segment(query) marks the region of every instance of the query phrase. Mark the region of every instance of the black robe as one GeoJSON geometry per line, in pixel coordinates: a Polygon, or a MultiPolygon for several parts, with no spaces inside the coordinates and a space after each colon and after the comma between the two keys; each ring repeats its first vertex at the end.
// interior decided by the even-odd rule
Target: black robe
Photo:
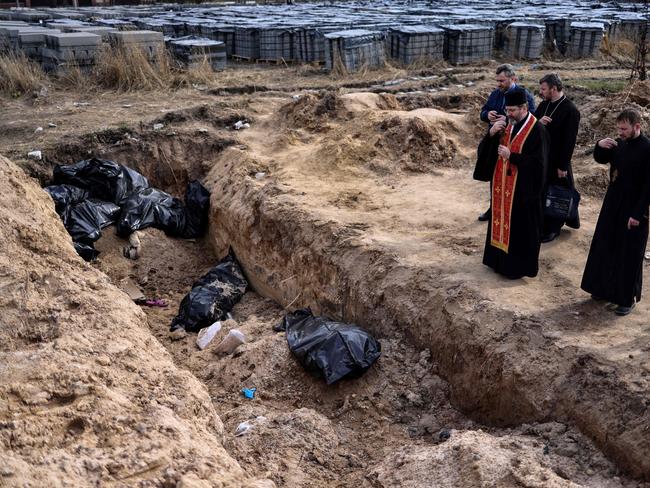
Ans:
{"type": "Polygon", "coordinates": [[[610,181],[597,223],[582,280],[581,288],[587,292],[621,306],[631,306],[634,300],[641,301],[643,259],[648,237],[648,209],[650,202],[650,139],[643,135],[625,142],[617,138],[618,146],[611,149],[605,149],[595,145],[594,158],[597,162],[610,165],[610,181]],[[628,231],[627,225],[630,217],[639,221],[640,225],[628,231]]]}
{"type": "MultiPolygon", "coordinates": [[[[522,147],[521,154],[511,154],[509,161],[519,169],[515,188],[510,225],[510,243],[507,253],[491,244],[492,220],[488,226],[483,263],[506,277],[513,279],[525,276],[535,277],[538,272],[538,259],[540,247],[540,235],[542,224],[542,193],[545,177],[548,145],[546,131],[542,123],[536,122],[522,147]]],[[[498,157],[497,151],[500,141],[499,135],[490,138],[489,132],[481,142],[476,169],[480,174],[493,173],[498,157]]]]}
{"type": "MultiPolygon", "coordinates": [[[[580,113],[572,101],[565,97],[554,102],[544,101],[540,104],[535,112],[535,116],[539,119],[546,115],[552,118],[551,122],[545,126],[548,134],[549,143],[548,162],[546,185],[562,184],[574,189],[574,181],[571,160],[576,142],[580,119],[580,113]],[[568,172],[566,179],[559,179],[557,173],[557,169],[568,172]]],[[[543,233],[559,232],[565,222],[561,220],[545,217],[543,233]]],[[[576,229],[580,227],[579,215],[575,220],[567,221],[568,226],[576,229]]],[[[543,193],[546,194],[546,187],[543,193]]]]}

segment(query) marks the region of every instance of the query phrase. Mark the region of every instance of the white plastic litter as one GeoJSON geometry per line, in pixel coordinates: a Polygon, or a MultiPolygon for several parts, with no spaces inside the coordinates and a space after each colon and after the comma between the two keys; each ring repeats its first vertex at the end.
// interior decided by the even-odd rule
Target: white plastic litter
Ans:
{"type": "Polygon", "coordinates": [[[44,131],[43,127],[40,127],[40,126],[36,128],[34,132],[36,133],[40,133],[44,131]]]}
{"type": "Polygon", "coordinates": [[[208,327],[200,330],[198,334],[196,343],[200,350],[205,349],[219,332],[222,327],[221,321],[217,321],[208,327]]]}
{"type": "Polygon", "coordinates": [[[221,354],[228,354],[232,353],[235,349],[245,342],[245,334],[238,329],[231,329],[228,333],[223,339],[214,349],[214,353],[221,354]]]}
{"type": "Polygon", "coordinates": [[[32,151],[28,152],[28,155],[27,155],[29,159],[40,160],[42,159],[42,152],[39,150],[34,150],[36,151],[32,151]]]}
{"type": "Polygon", "coordinates": [[[233,127],[236,130],[238,130],[250,128],[250,124],[241,120],[235,123],[233,127]]]}
{"type": "Polygon", "coordinates": [[[153,125],[153,129],[157,131],[158,130],[160,130],[164,128],[164,124],[160,123],[157,123],[153,125]]]}
{"type": "Polygon", "coordinates": [[[253,428],[253,424],[250,423],[245,421],[246,422],[241,422],[236,429],[234,435],[236,436],[240,436],[244,435],[248,432],[253,428]]]}
{"type": "Polygon", "coordinates": [[[263,416],[257,416],[254,420],[241,422],[236,429],[234,435],[237,436],[242,436],[251,431],[256,424],[261,424],[265,422],[267,418],[263,416]]]}
{"type": "Polygon", "coordinates": [[[258,180],[259,180],[263,179],[266,175],[266,173],[264,172],[259,172],[255,174],[255,178],[258,180]]]}

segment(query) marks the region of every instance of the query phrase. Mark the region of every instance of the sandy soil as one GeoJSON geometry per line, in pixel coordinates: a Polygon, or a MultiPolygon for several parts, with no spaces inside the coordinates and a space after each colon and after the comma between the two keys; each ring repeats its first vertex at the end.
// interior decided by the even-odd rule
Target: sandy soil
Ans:
{"type": "MultiPolygon", "coordinates": [[[[620,474],[620,468],[637,477],[648,476],[648,344],[647,307],[641,303],[634,314],[622,320],[588,302],[577,288],[606,181],[603,171],[585,153],[595,138],[612,130],[611,112],[629,101],[645,106],[648,102],[644,85],[614,97],[580,88],[582,79],[625,76],[620,72],[595,68],[565,72],[584,118],[574,164],[583,195],[582,226],[542,249],[540,277],[506,283],[480,264],[486,228],[474,219],[487,203],[487,185],[471,181],[473,151],[482,128],[476,123],[478,107],[491,85],[488,65],[484,70],[460,69],[384,85],[404,72],[377,73],[370,79],[340,81],[308,73],[293,73],[289,84],[277,73],[246,73],[260,90],[241,90],[242,80],[230,72],[221,89],[177,92],[173,94],[84,95],[91,105],[75,106],[70,94],[52,93],[46,101],[4,101],[0,111],[5,136],[0,147],[31,175],[46,183],[52,162],[70,162],[89,154],[112,158],[143,171],[157,186],[180,195],[188,179],[201,177],[213,192],[210,236],[196,242],[169,239],[155,229],[143,232],[144,257],[134,262],[121,257],[122,242],[109,231],[97,246],[102,252],[94,270],[70,255],[65,271],[49,257],[70,244],[43,196],[24,178],[3,192],[11,198],[29,188],[27,201],[41,201],[37,216],[59,234],[43,247],[5,252],[7,274],[46,257],[41,269],[83,288],[83,272],[99,277],[109,297],[118,296],[125,304],[114,311],[111,299],[82,319],[73,311],[65,337],[81,336],[105,356],[116,373],[151,378],[136,387],[126,383],[120,395],[149,395],[167,387],[178,398],[191,381],[203,403],[180,416],[185,434],[175,445],[161,438],[158,450],[175,449],[168,461],[146,466],[124,485],[177,483],[245,484],[256,478],[272,480],[277,486],[644,486],[620,474]],[[287,306],[305,306],[365,325],[379,335],[384,356],[363,378],[329,387],[307,375],[289,354],[283,335],[271,331],[287,306]],[[176,307],[195,279],[205,272],[232,243],[256,292],[249,292],[232,313],[249,340],[234,356],[222,357],[196,348],[193,335],[175,340],[166,332],[176,307]],[[133,371],[113,357],[114,330],[101,324],[128,323],[122,335],[138,334],[147,345],[134,350],[132,359],[140,365],[133,371]],[[127,278],[148,296],[168,299],[170,308],[145,308],[146,319],[117,289],[127,278]],[[223,470],[207,473],[200,463],[176,463],[176,449],[185,457],[204,456],[223,470]],[[224,422],[223,437],[205,427],[204,411],[224,422]],[[28,162],[23,154],[36,147],[44,149],[45,163],[28,162]],[[241,118],[251,121],[252,128],[238,133],[227,127],[241,118]],[[233,436],[238,424],[249,420],[254,426],[245,436],[233,436]],[[242,398],[241,387],[258,387],[256,400],[242,398]],[[34,135],[32,128],[52,120],[58,126],[34,135]],[[163,354],[169,366],[154,366],[151,357],[163,354]],[[177,367],[184,380],[169,381],[170,369],[177,367]],[[97,324],[98,334],[86,339],[89,323],[97,324]],[[196,440],[207,449],[182,447],[196,440]],[[157,120],[166,124],[162,131],[151,130],[157,120]],[[111,318],[111,313],[134,314],[131,318],[111,318]]],[[[103,466],[117,458],[116,452],[85,437],[75,445],[44,432],[36,450],[3,439],[14,467],[2,476],[17,486],[42,479],[44,470],[24,467],[37,458],[49,466],[74,447],[103,466]]],[[[57,352],[62,339],[36,342],[36,354],[45,354],[38,387],[53,395],[44,385],[69,358],[57,352]]],[[[89,467],[82,465],[71,472],[62,467],[47,473],[53,481],[85,484],[89,467]]],[[[20,397],[0,408],[3,418],[31,419],[30,400],[20,397]]],[[[145,440],[111,426],[112,443],[137,454],[145,440]]],[[[70,428],[88,433],[109,411],[129,406],[110,404],[70,428]]],[[[135,425],[143,417],[164,436],[165,419],[144,408],[130,413],[135,425]]],[[[0,384],[7,391],[31,370],[22,362],[25,373],[7,371],[0,384]]],[[[97,469],[94,479],[117,484],[123,472],[97,469]]],[[[9,347],[10,360],[34,347],[31,338],[9,347]]],[[[19,321],[21,299],[8,300],[3,308],[19,321]]],[[[69,416],[80,416],[78,401],[64,405],[69,416]]],[[[33,309],[47,316],[47,301],[35,300],[33,309]]],[[[47,423],[58,419],[50,410],[36,413],[47,423]]],[[[540,72],[524,71],[524,81],[534,80],[540,72]]],[[[7,229],[18,229],[15,217],[7,218],[7,229]]]]}
{"type": "Polygon", "coordinates": [[[152,333],[172,354],[177,364],[186,368],[205,384],[225,427],[225,447],[250,475],[268,477],[279,486],[429,486],[438,478],[442,486],[635,486],[632,481],[614,477],[615,468],[583,435],[561,423],[527,424],[514,429],[497,429],[480,426],[455,409],[448,401],[449,386],[437,373],[438,368],[429,351],[412,348],[399,333],[382,338],[382,358],[365,376],[329,387],[308,375],[290,354],[283,333],[273,332],[273,326],[280,321],[285,311],[274,302],[249,291],[233,311],[234,321],[227,321],[207,350],[199,351],[194,333],[180,338],[168,332],[169,325],[192,281],[206,271],[217,261],[205,243],[166,238],[162,232],[152,229],[141,232],[142,256],[136,261],[127,260],[120,254],[124,241],[109,232],[96,245],[103,252],[97,264],[118,287],[127,279],[138,285],[146,297],[165,298],[171,304],[168,308],[144,307],[152,333]],[[247,342],[232,355],[223,357],[213,352],[214,346],[235,326],[246,334],[247,342]],[[257,388],[255,400],[244,399],[241,388],[257,388]],[[253,426],[244,436],[235,436],[240,423],[247,422],[253,426]]]}
{"type": "Polygon", "coordinates": [[[0,259],[2,297],[0,304],[2,310],[0,386],[0,461],[2,486],[97,486],[109,482],[114,486],[203,486],[194,483],[200,479],[211,486],[244,486],[253,482],[222,446],[224,429],[204,386],[192,375],[175,365],[169,353],[150,335],[143,312],[103,274],[81,261],[72,247],[71,240],[55,215],[52,201],[12,163],[0,157],[1,186],[0,222],[4,251],[0,259]]]}

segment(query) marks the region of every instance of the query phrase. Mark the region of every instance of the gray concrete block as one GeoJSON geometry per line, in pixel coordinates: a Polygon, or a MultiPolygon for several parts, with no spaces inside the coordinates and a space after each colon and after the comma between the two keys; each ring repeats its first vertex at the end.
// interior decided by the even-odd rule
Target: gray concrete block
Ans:
{"type": "Polygon", "coordinates": [[[109,37],[112,43],[120,44],[155,43],[164,43],[164,37],[162,32],[142,30],[135,30],[133,31],[122,31],[111,33],[109,37]]]}
{"type": "Polygon", "coordinates": [[[41,44],[45,45],[45,36],[49,34],[53,34],[60,33],[60,31],[56,29],[49,29],[45,30],[26,30],[19,32],[18,37],[19,41],[19,45],[22,46],[33,44],[41,44]]]}
{"type": "Polygon", "coordinates": [[[101,36],[90,33],[73,32],[69,33],[48,34],[46,37],[46,43],[48,47],[52,48],[82,46],[99,46],[101,43],[101,36]]]}
{"type": "Polygon", "coordinates": [[[12,13],[12,20],[21,20],[29,22],[37,22],[41,20],[46,20],[51,18],[51,14],[44,12],[28,9],[30,10],[17,10],[12,13]]]}
{"type": "Polygon", "coordinates": [[[26,27],[30,25],[23,21],[2,20],[1,20],[0,21],[0,27],[26,27]]]}
{"type": "Polygon", "coordinates": [[[18,37],[21,32],[25,33],[26,32],[53,32],[52,30],[43,27],[25,26],[11,26],[9,27],[0,27],[0,36],[13,40],[18,39],[18,37]]]}
{"type": "Polygon", "coordinates": [[[101,36],[102,40],[108,41],[110,34],[114,32],[118,32],[118,30],[114,28],[105,26],[83,26],[81,27],[74,27],[69,30],[72,32],[79,32],[96,34],[101,36]]]}
{"type": "Polygon", "coordinates": [[[94,48],[54,49],[43,47],[41,50],[41,56],[43,60],[51,60],[57,62],[76,62],[79,64],[88,64],[94,62],[98,52],[98,50],[94,48]]]}

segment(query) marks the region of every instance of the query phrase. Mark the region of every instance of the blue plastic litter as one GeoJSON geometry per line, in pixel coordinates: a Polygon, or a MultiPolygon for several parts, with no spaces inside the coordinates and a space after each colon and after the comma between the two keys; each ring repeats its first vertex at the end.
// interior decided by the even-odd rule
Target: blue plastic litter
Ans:
{"type": "Polygon", "coordinates": [[[243,388],[241,391],[246,398],[250,399],[254,399],[255,393],[257,389],[256,388],[252,388],[248,389],[249,388],[243,388]]]}

